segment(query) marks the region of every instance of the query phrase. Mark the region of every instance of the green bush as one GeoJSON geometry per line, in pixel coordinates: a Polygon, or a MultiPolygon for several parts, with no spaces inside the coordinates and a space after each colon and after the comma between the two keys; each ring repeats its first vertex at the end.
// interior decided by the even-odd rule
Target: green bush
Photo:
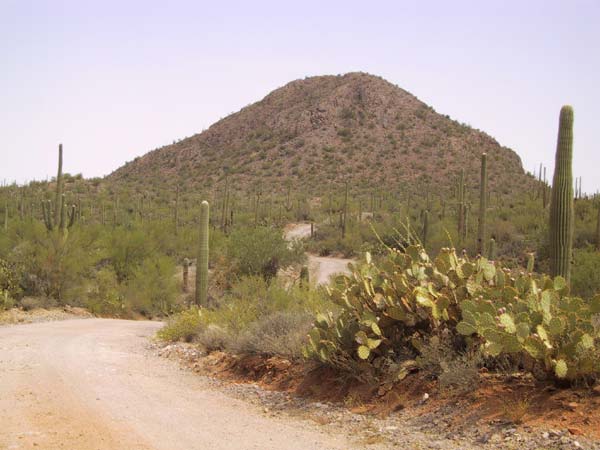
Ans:
{"type": "Polygon", "coordinates": [[[60,303],[80,303],[87,282],[93,274],[93,268],[99,257],[97,250],[98,235],[92,231],[85,232],[76,228],[70,230],[64,235],[56,231],[48,233],[41,224],[31,223],[23,226],[21,231],[24,235],[14,237],[14,246],[6,257],[14,267],[19,267],[20,277],[19,284],[23,290],[24,295],[45,297],[57,300],[60,303]]]}
{"type": "Polygon", "coordinates": [[[15,305],[15,299],[19,297],[22,292],[18,283],[18,278],[15,269],[6,261],[0,258],[0,310],[5,309],[9,309],[15,305]]]}
{"type": "Polygon", "coordinates": [[[163,340],[172,342],[181,341],[190,342],[197,336],[201,322],[199,311],[195,306],[170,317],[165,326],[158,331],[157,336],[163,340]]]}
{"type": "Polygon", "coordinates": [[[591,247],[574,250],[574,263],[571,278],[571,289],[574,294],[586,298],[590,298],[596,294],[600,293],[600,253],[591,247]]]}
{"type": "Polygon", "coordinates": [[[302,262],[304,258],[303,250],[300,244],[290,245],[285,240],[281,230],[267,227],[250,228],[238,229],[232,232],[229,238],[227,253],[232,268],[232,272],[239,277],[261,275],[266,281],[275,277],[279,268],[302,262]]]}
{"type": "Polygon", "coordinates": [[[198,342],[207,350],[227,350],[237,353],[252,353],[290,357],[298,357],[315,313],[333,309],[333,305],[324,300],[323,290],[310,290],[302,289],[297,286],[285,286],[279,281],[267,282],[260,276],[244,277],[225,295],[214,309],[204,309],[191,313],[187,311],[173,317],[164,329],[159,333],[159,337],[166,339],[172,335],[178,340],[182,334],[176,330],[189,330],[189,338],[198,342]],[[188,321],[189,313],[194,319],[192,323],[188,321]]]}
{"type": "Polygon", "coordinates": [[[91,287],[87,294],[87,298],[86,307],[93,313],[98,315],[119,316],[124,313],[124,307],[122,290],[118,282],[117,277],[114,271],[111,267],[106,267],[99,270],[96,274],[91,287]]]}
{"type": "Polygon", "coordinates": [[[107,233],[105,246],[106,250],[106,256],[112,267],[120,283],[125,281],[132,277],[134,273],[142,264],[145,260],[156,253],[155,247],[155,243],[149,239],[146,233],[140,229],[131,230],[126,228],[117,228],[107,233]]]}
{"type": "Polygon", "coordinates": [[[127,308],[147,316],[159,314],[168,314],[174,312],[177,308],[175,302],[178,291],[178,283],[175,277],[175,266],[172,260],[166,256],[156,256],[145,259],[139,267],[135,269],[127,283],[125,302],[127,308]]]}

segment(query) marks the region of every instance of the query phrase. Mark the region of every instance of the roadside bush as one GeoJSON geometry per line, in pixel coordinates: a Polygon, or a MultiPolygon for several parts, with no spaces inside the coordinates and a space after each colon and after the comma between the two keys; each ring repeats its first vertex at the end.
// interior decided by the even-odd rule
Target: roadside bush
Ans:
{"type": "Polygon", "coordinates": [[[144,231],[140,229],[131,230],[126,228],[119,227],[112,230],[112,232],[107,234],[104,246],[106,249],[106,256],[114,271],[120,284],[133,276],[135,271],[139,269],[143,262],[155,254],[154,244],[152,240],[148,239],[144,231]]]}
{"type": "Polygon", "coordinates": [[[16,272],[13,267],[10,266],[8,262],[3,259],[0,259],[0,310],[5,309],[9,309],[14,306],[16,298],[20,295],[21,291],[16,272]]]}
{"type": "Polygon", "coordinates": [[[198,342],[207,350],[228,350],[234,353],[251,353],[269,355],[278,355],[290,358],[298,357],[315,313],[333,309],[333,305],[324,300],[323,290],[307,290],[294,286],[286,287],[280,281],[267,282],[260,276],[244,277],[225,295],[214,309],[189,310],[173,317],[164,329],[159,332],[159,337],[169,340],[178,339],[184,335],[193,340],[198,342]],[[189,330],[189,335],[177,330],[189,330]]]}
{"type": "Polygon", "coordinates": [[[590,298],[596,294],[600,293],[600,253],[591,247],[580,249],[574,249],[574,261],[571,278],[571,289],[574,294],[586,298],[590,298]]]}
{"type": "Polygon", "coordinates": [[[312,315],[306,312],[276,311],[250,324],[250,326],[239,335],[233,346],[237,353],[246,354],[278,355],[290,358],[300,358],[302,354],[302,346],[304,345],[306,336],[312,325],[312,315]]]}
{"type": "Polygon", "coordinates": [[[190,342],[197,336],[201,322],[198,308],[193,307],[170,317],[165,326],[158,331],[157,336],[163,340],[172,342],[181,341],[190,342]]]}
{"type": "Polygon", "coordinates": [[[285,241],[281,230],[267,227],[250,228],[238,229],[232,232],[229,238],[227,253],[231,267],[230,271],[240,277],[260,275],[267,281],[275,277],[279,268],[303,262],[304,258],[303,247],[297,242],[291,245],[285,241]]]}
{"type": "Polygon", "coordinates": [[[449,334],[444,334],[441,336],[433,335],[426,341],[417,345],[419,355],[416,359],[417,366],[427,374],[438,380],[440,387],[445,389],[450,388],[454,389],[460,392],[467,392],[473,390],[478,386],[479,380],[479,369],[483,364],[483,359],[478,349],[468,349],[464,351],[457,351],[455,342],[453,342],[449,334]]]}
{"type": "Polygon", "coordinates": [[[76,229],[69,230],[64,236],[57,231],[49,233],[41,226],[31,226],[26,229],[27,234],[22,240],[18,240],[8,257],[14,265],[20,267],[21,276],[20,285],[23,289],[23,294],[31,296],[40,296],[55,299],[61,304],[69,302],[80,303],[86,283],[92,275],[94,265],[98,258],[96,246],[98,236],[92,232],[86,232],[76,229]]]}
{"type": "Polygon", "coordinates": [[[122,290],[119,284],[114,270],[110,267],[106,267],[99,270],[96,274],[92,286],[87,294],[86,307],[94,314],[112,316],[121,316],[124,312],[124,308],[122,290]]]}
{"type": "Polygon", "coordinates": [[[125,306],[129,309],[135,311],[147,316],[151,316],[157,314],[165,315],[173,312],[178,308],[175,302],[178,292],[178,283],[175,277],[175,266],[172,260],[166,256],[156,256],[145,259],[141,264],[132,274],[130,279],[127,283],[125,306]]]}

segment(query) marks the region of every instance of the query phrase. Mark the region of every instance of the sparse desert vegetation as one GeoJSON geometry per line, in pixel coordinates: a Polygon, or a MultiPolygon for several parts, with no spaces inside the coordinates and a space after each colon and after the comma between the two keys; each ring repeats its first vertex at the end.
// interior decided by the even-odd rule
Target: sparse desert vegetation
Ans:
{"type": "MultiPolygon", "coordinates": [[[[199,362],[216,356],[250,380],[268,366],[272,377],[289,378],[286,385],[310,386],[309,395],[320,397],[334,379],[336,401],[389,413],[422,394],[419,405],[467,396],[471,403],[517,378],[534,393],[525,395],[521,387],[490,407],[516,426],[528,422],[532,399],[548,389],[576,392],[594,406],[600,367],[600,280],[597,269],[600,224],[598,198],[583,195],[571,169],[573,110],[567,106],[561,110],[554,179],[549,184],[542,169],[536,176],[524,172],[516,155],[481,133],[443,118],[408,94],[376,78],[361,73],[340,77],[320,77],[290,84],[198,136],[154,152],[103,179],[90,180],[62,173],[63,149],[60,145],[57,176],[50,181],[0,187],[4,221],[0,237],[0,305],[3,310],[26,311],[45,307],[82,308],[99,317],[165,320],[157,339],[176,346],[183,342],[197,349],[199,362]],[[320,104],[310,121],[337,133],[314,148],[312,132],[301,127],[282,136],[281,128],[255,125],[251,134],[236,135],[227,155],[214,161],[213,176],[185,177],[199,162],[190,157],[174,169],[163,161],[200,146],[195,158],[212,158],[203,141],[236,129],[249,113],[268,116],[298,89],[310,89],[315,97],[343,96],[333,112],[320,104]],[[354,161],[353,140],[361,138],[375,146],[382,122],[399,125],[382,142],[379,152],[369,163],[380,175],[353,167],[352,176],[329,176],[323,162],[354,161]],[[352,258],[351,266],[323,285],[309,264],[317,257],[352,258]],[[391,93],[403,109],[382,119],[369,109],[369,95],[380,88],[391,93]],[[394,178],[387,172],[397,158],[410,166],[415,151],[427,166],[394,178]],[[264,174],[275,151],[282,153],[281,174],[273,178],[264,174]],[[452,162],[441,167],[426,160],[431,152],[452,162]],[[263,169],[241,170],[253,153],[263,169]],[[166,168],[160,177],[146,177],[151,164],[166,168]],[[320,174],[317,182],[299,173],[306,170],[320,174]],[[457,157],[458,148],[471,152],[457,157]],[[415,129],[409,140],[404,133],[415,129]]],[[[593,429],[599,419],[593,414],[586,423],[573,419],[590,439],[598,438],[593,429]]]]}

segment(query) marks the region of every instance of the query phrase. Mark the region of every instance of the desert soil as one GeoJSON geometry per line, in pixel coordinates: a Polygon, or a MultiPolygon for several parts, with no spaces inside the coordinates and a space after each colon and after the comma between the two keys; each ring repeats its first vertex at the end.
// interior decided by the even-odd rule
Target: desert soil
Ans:
{"type": "MultiPolygon", "coordinates": [[[[327,284],[332,276],[336,274],[349,273],[348,264],[354,262],[352,259],[333,257],[323,257],[312,254],[307,254],[308,259],[309,273],[316,284],[327,284]]],[[[301,223],[287,225],[285,232],[285,236],[287,240],[300,239],[306,238],[310,236],[310,224],[301,223]]]]}
{"type": "Polygon", "coordinates": [[[343,434],[323,433],[316,424],[287,417],[271,417],[258,407],[237,399],[213,388],[207,380],[180,369],[176,363],[160,357],[149,349],[149,339],[162,324],[158,322],[99,319],[85,319],[0,327],[0,449],[163,449],[346,449],[355,447],[343,434]]]}

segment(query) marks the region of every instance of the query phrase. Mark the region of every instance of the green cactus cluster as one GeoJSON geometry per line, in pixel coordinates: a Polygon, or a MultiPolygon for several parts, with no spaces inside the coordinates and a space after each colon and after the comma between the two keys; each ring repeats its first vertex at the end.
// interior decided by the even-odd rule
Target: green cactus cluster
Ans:
{"type": "Polygon", "coordinates": [[[530,274],[523,273],[517,277],[511,277],[509,271],[499,271],[496,289],[483,295],[461,302],[460,306],[463,319],[457,326],[458,332],[466,336],[476,335],[484,341],[483,346],[486,353],[492,356],[503,354],[520,353],[532,359],[542,370],[533,372],[549,374],[558,379],[576,380],[588,376],[594,376],[600,373],[600,354],[596,348],[600,338],[600,295],[585,303],[581,298],[569,297],[567,283],[561,276],[554,279],[548,277],[536,278],[530,274]]]}
{"type": "Polygon", "coordinates": [[[328,289],[328,297],[343,310],[338,316],[319,314],[309,336],[304,355],[337,368],[372,377],[389,376],[390,367],[400,376],[406,373],[406,367],[402,368],[402,361],[412,361],[419,353],[419,342],[441,332],[449,332],[465,345],[478,346],[489,356],[519,353],[529,357],[548,374],[558,379],[576,380],[584,377],[600,375],[600,353],[596,349],[600,341],[600,295],[587,303],[576,297],[570,297],[566,281],[559,276],[553,279],[524,270],[517,272],[502,268],[483,257],[470,260],[465,254],[459,257],[454,249],[444,248],[433,261],[420,246],[410,246],[403,252],[393,250],[375,266],[368,255],[366,264],[354,267],[351,274],[337,277],[333,286],[328,289]]]}

